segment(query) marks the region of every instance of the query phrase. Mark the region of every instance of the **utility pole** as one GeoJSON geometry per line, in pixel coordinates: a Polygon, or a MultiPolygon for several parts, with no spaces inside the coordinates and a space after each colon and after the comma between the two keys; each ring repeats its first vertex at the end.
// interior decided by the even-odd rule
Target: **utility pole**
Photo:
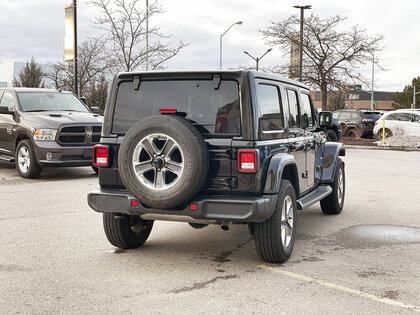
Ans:
{"type": "Polygon", "coordinates": [[[374,108],[373,104],[374,100],[374,54],[372,54],[372,74],[371,91],[371,110],[372,112],[374,108]]]}
{"type": "Polygon", "coordinates": [[[146,71],[148,71],[149,65],[149,9],[148,0],[146,0],[146,71]]]}
{"type": "Polygon", "coordinates": [[[78,56],[77,47],[77,0],[73,0],[74,23],[74,58],[73,62],[74,70],[74,94],[78,96],[78,61],[77,54],[78,56]]]}
{"type": "Polygon", "coordinates": [[[302,81],[302,75],[303,55],[303,30],[304,14],[304,10],[306,9],[310,9],[313,7],[310,5],[306,5],[302,6],[294,6],[292,7],[300,9],[300,29],[299,48],[299,81],[302,81]]]}
{"type": "Polygon", "coordinates": [[[418,94],[420,94],[420,90],[419,92],[416,92],[416,87],[417,86],[413,85],[413,108],[416,109],[416,101],[415,96],[418,94]]]}

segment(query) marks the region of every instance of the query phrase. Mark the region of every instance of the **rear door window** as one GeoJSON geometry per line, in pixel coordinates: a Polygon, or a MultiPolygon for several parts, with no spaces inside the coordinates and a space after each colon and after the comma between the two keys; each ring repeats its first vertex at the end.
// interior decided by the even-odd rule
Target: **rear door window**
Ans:
{"type": "Polygon", "coordinates": [[[351,118],[351,112],[347,112],[343,111],[342,113],[341,111],[340,120],[345,121],[349,121],[351,118]]]}
{"type": "Polygon", "coordinates": [[[301,108],[301,116],[302,124],[303,128],[312,128],[315,126],[315,122],[312,108],[311,104],[311,100],[309,95],[304,93],[301,93],[301,103],[302,101],[301,108]]]}
{"type": "Polygon", "coordinates": [[[280,108],[281,108],[281,101],[278,88],[276,86],[263,84],[257,84],[257,100],[258,104],[260,125],[263,131],[267,131],[280,130],[284,129],[283,119],[280,108]]]}
{"type": "Polygon", "coordinates": [[[183,113],[202,133],[234,135],[240,135],[240,113],[239,90],[238,83],[234,81],[222,80],[218,89],[214,89],[214,84],[212,80],[169,80],[165,81],[142,81],[138,90],[134,90],[133,81],[120,83],[117,96],[114,113],[113,132],[123,134],[136,122],[146,117],[154,115],[160,115],[160,109],[175,109],[179,112],[183,113]]]}
{"type": "Polygon", "coordinates": [[[300,123],[299,116],[299,107],[297,95],[296,91],[287,89],[287,93],[289,108],[289,121],[288,121],[290,130],[291,129],[295,128],[299,128],[300,126],[299,121],[300,123]]]}

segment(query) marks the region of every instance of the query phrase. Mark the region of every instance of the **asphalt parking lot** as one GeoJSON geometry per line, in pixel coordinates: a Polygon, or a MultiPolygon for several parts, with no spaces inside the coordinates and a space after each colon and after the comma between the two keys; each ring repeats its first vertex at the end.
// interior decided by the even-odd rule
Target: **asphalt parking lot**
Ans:
{"type": "Polygon", "coordinates": [[[291,260],[282,265],[266,264],[259,260],[246,226],[233,226],[228,232],[215,225],[198,231],[183,223],[157,222],[147,243],[142,248],[128,251],[118,250],[108,243],[102,229],[101,215],[92,211],[86,203],[86,193],[97,187],[97,177],[90,168],[45,169],[39,180],[23,180],[12,166],[0,161],[0,313],[175,313],[211,313],[320,314],[407,314],[420,312],[420,199],[418,194],[420,185],[420,152],[377,151],[369,150],[347,150],[346,162],[347,182],[344,212],[338,216],[323,216],[318,204],[299,214],[297,239],[291,260]]]}

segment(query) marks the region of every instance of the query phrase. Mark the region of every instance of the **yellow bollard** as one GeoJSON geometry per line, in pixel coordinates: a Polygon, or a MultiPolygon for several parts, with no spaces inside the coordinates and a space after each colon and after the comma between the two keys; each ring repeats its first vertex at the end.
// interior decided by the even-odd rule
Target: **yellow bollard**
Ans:
{"type": "Polygon", "coordinates": [[[383,119],[383,133],[382,142],[384,145],[385,137],[385,119],[383,119]]]}

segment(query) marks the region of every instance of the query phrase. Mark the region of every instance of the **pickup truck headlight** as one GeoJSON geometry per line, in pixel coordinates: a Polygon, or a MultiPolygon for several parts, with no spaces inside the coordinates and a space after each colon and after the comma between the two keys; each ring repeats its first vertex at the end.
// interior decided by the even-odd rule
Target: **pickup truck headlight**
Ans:
{"type": "Polygon", "coordinates": [[[34,134],[34,138],[35,140],[48,141],[54,141],[56,136],[57,130],[51,129],[37,129],[34,134]]]}

